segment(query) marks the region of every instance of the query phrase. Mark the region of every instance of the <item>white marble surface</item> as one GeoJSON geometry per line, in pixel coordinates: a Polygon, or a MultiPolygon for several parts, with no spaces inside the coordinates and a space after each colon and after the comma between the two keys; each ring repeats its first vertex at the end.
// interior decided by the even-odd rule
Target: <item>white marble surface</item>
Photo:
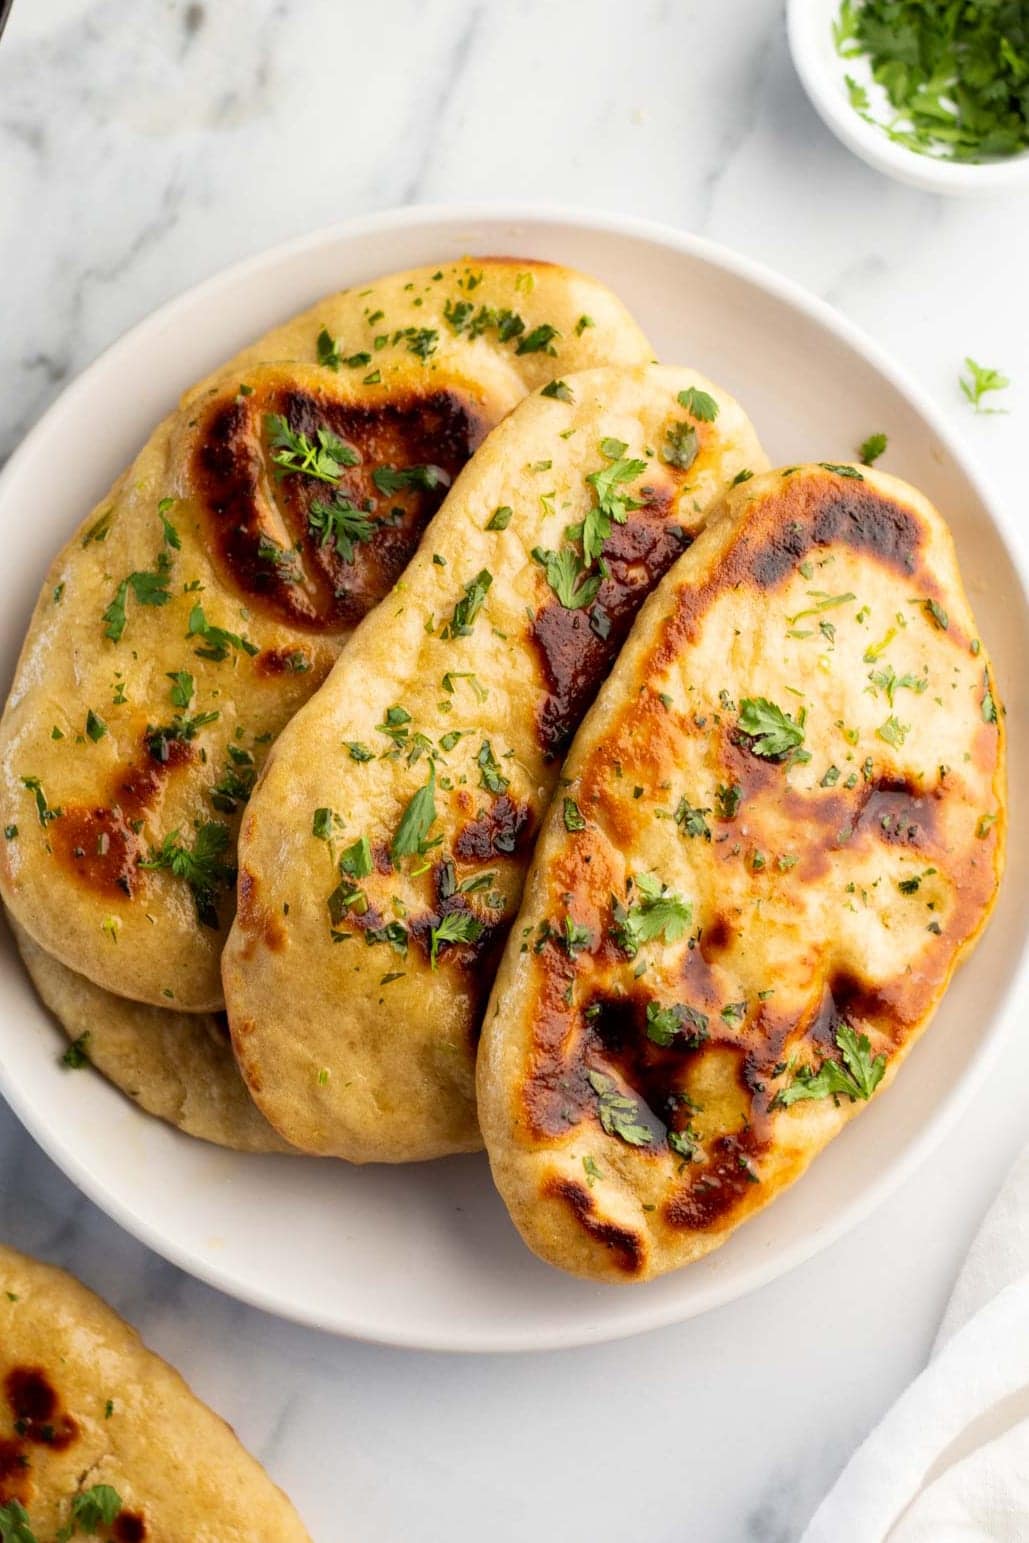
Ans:
{"type": "MultiPolygon", "coordinates": [[[[65,383],[114,337],[170,295],[232,260],[324,223],[402,202],[502,197],[571,202],[651,216],[739,248],[802,281],[879,337],[950,412],[954,428],[989,464],[1014,517],[1024,522],[1021,467],[1029,386],[1029,202],[1017,197],[983,203],[945,202],[884,181],[835,144],[803,98],[788,59],[779,0],[504,0],[33,0],[18,0],[0,48],[0,453],[7,453],[65,383]],[[1012,375],[1008,416],[974,417],[957,392],[956,375],[966,352],[1012,375]]],[[[756,1296],[677,1328],[611,1347],[510,1359],[432,1357],[334,1341],[235,1304],[164,1265],[85,1202],[0,1109],[0,1237],[65,1264],[111,1299],[228,1419],[296,1499],[317,1542],[401,1543],[642,1538],[790,1543],[853,1447],[923,1362],[963,1249],[1024,1133],[1029,1039],[1015,1037],[960,1125],[938,1153],[855,1234],[756,1296]]]]}

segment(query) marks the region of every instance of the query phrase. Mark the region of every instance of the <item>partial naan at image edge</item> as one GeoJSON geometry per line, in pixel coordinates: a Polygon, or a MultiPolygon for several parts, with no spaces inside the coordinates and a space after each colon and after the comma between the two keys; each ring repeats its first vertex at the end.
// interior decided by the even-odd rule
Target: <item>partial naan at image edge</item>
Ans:
{"type": "Polygon", "coordinates": [[[646,605],[565,764],[566,788],[549,812],[485,1019],[477,1069],[480,1120],[496,1184],[526,1242],[542,1259],[580,1276],[611,1282],[643,1280],[701,1257],[794,1181],[846,1122],[889,1085],[990,916],[1002,870],[1005,823],[1004,715],[962,584],[948,527],[924,497],[898,479],[857,467],[816,465],[775,471],[734,490],[646,605]]]}
{"type": "Polygon", "coordinates": [[[164,1540],[206,1539],[213,1543],[312,1543],[290,1501],[242,1446],[229,1426],[197,1398],[176,1371],[145,1347],[137,1334],[106,1304],[71,1275],[0,1245],[0,1514],[12,1539],[47,1543],[56,1537],[98,1536],[122,1543],[160,1543],[164,1540]]]}
{"type": "Polygon", "coordinates": [[[272,739],[325,676],[350,631],[397,579],[450,483],[492,426],[526,394],[566,371],[602,363],[637,365],[653,353],[623,305],[602,285],[570,270],[534,261],[473,259],[400,274],[327,298],[248,348],[184,398],[54,561],[36,605],[0,730],[0,892],[16,920],[57,960],[108,990],[155,1005],[202,1012],[222,1007],[219,957],[233,909],[237,820],[272,739]]]}
{"type": "Polygon", "coordinates": [[[750,422],[734,399],[690,369],[650,366],[631,370],[600,369],[562,378],[560,392],[530,395],[489,437],[457,481],[394,592],[359,627],[327,682],[279,737],[245,815],[240,838],[239,910],[223,958],[226,1000],[236,1058],[256,1103],[287,1140],[303,1149],[356,1162],[421,1160],[480,1147],[474,1100],[474,1042],[495,965],[515,911],[539,821],[558,780],[564,750],[646,596],[703,523],[706,509],[728,484],[767,465],[750,422]]]}
{"type": "Polygon", "coordinates": [[[39,997],[71,1042],[65,1057],[70,1068],[95,1069],[142,1108],[186,1134],[232,1150],[253,1153],[283,1153],[294,1151],[262,1117],[245,1088],[232,1052],[227,1023],[223,1013],[187,1013],[136,1002],[105,991],[43,951],[19,925],[7,917],[15,943],[39,997]]]}

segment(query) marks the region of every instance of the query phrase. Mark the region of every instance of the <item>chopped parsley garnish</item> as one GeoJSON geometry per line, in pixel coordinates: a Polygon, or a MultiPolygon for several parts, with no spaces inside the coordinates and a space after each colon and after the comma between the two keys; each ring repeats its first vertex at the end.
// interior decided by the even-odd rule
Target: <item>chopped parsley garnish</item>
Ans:
{"type": "MultiPolygon", "coordinates": [[[[1008,411],[1007,409],[982,407],[982,398],[992,392],[1002,391],[1010,385],[1010,380],[999,371],[978,365],[972,358],[966,357],[965,364],[969,372],[969,377],[959,376],[959,385],[968,402],[972,405],[977,413],[995,413],[1008,411]]],[[[1029,67],[1029,57],[1027,57],[1027,67],[1029,67]]]]}
{"type": "Polygon", "coordinates": [[[334,835],[336,818],[333,809],[323,806],[315,809],[312,819],[312,834],[315,838],[328,842],[332,840],[334,835]]]}
{"type": "Polygon", "coordinates": [[[595,1181],[603,1176],[601,1171],[591,1155],[585,1155],[582,1160],[583,1168],[586,1175],[588,1185],[591,1189],[595,1181]]]}
{"type": "Polygon", "coordinates": [[[157,561],[157,571],[135,571],[119,582],[114,596],[103,614],[105,636],[115,642],[119,642],[125,631],[127,619],[127,598],[130,590],[138,604],[151,607],[162,606],[170,600],[167,576],[169,566],[166,554],[162,552],[157,561]]]}
{"type": "Polygon", "coordinates": [[[892,713],[888,718],[876,731],[878,737],[895,748],[900,748],[904,743],[911,726],[903,724],[892,713]]]}
{"type": "Polygon", "coordinates": [[[684,934],[692,919],[692,905],[681,896],[670,890],[654,875],[640,874],[634,876],[635,886],[641,898],[638,903],[626,907],[616,902],[614,913],[615,925],[612,934],[630,959],[635,957],[641,944],[662,937],[667,944],[678,941],[684,934]]]}
{"type": "Polygon", "coordinates": [[[804,728],[774,703],[763,697],[742,699],[740,704],[739,725],[742,731],[751,737],[750,748],[753,754],[763,758],[775,758],[791,751],[802,745],[804,738],[804,728]]]}
{"type": "Polygon", "coordinates": [[[477,941],[484,929],[483,924],[473,912],[461,910],[454,910],[444,914],[430,932],[430,962],[432,970],[436,968],[439,949],[441,945],[477,941]]]}
{"type": "Polygon", "coordinates": [[[572,798],[565,797],[563,801],[563,821],[566,830],[571,833],[583,831],[586,827],[586,821],[577,804],[572,798]]]}
{"type": "Polygon", "coordinates": [[[455,604],[451,619],[443,628],[440,635],[446,640],[470,635],[474,621],[482,607],[492,583],[492,574],[484,569],[465,584],[462,596],[455,604]]]}
{"type": "MultiPolygon", "coordinates": [[[[642,507],[639,501],[620,489],[643,474],[647,468],[647,461],[626,456],[627,444],[609,436],[600,442],[599,451],[610,462],[607,466],[588,474],[585,479],[593,491],[595,503],[585,516],[581,530],[583,554],[588,567],[600,556],[604,541],[611,535],[612,524],[625,524],[629,512],[642,507]]],[[[580,533],[574,526],[569,532],[575,540],[580,533]]]]}
{"type": "Polygon", "coordinates": [[[983,683],[984,693],[980,703],[983,722],[996,724],[998,720],[998,715],[996,703],[992,693],[988,671],[983,671],[983,683]]]}
{"type": "Polygon", "coordinates": [[[747,468],[742,468],[735,476],[732,480],[730,486],[735,487],[744,483],[752,479],[754,475],[753,471],[747,468]]]}
{"type": "Polygon", "coordinates": [[[210,795],[213,806],[223,813],[234,813],[238,807],[247,802],[253,790],[257,775],[252,756],[249,752],[230,745],[228,749],[230,764],[224,771],[219,781],[213,785],[210,795]]]}
{"type": "Polygon", "coordinates": [[[395,861],[404,856],[418,854],[425,851],[429,831],[437,816],[435,801],[435,767],[430,761],[428,780],[425,786],[417,790],[408,803],[391,842],[390,857],[395,861]]]}
{"type": "Polygon", "coordinates": [[[374,759],[374,753],[366,746],[360,742],[346,742],[346,746],[351,760],[358,762],[367,762],[374,759]]]}
{"type": "Polygon", "coordinates": [[[774,1102],[784,1108],[796,1102],[844,1095],[855,1101],[869,1099],[883,1078],[887,1063],[886,1054],[871,1057],[871,1044],[867,1035],[858,1033],[850,1024],[842,1023],[835,1031],[835,1038],[843,1059],[843,1064],[833,1059],[826,1059],[816,1073],[812,1067],[799,1069],[793,1081],[778,1092],[774,1102]]]}
{"type": "Polygon", "coordinates": [[[336,551],[344,562],[353,563],[356,543],[369,541],[375,533],[375,522],[368,517],[367,511],[360,508],[344,494],[337,493],[331,501],[313,500],[308,509],[307,524],[322,548],[333,543],[336,551]]]}
{"type": "Polygon", "coordinates": [[[193,675],[187,671],[166,672],[166,677],[172,681],[170,695],[173,705],[182,709],[187,709],[193,697],[195,689],[195,681],[193,675]]]}
{"type": "Polygon", "coordinates": [[[105,736],[108,730],[105,722],[90,708],[87,712],[85,724],[85,731],[90,740],[96,743],[105,736]]]}
{"type": "Polygon", "coordinates": [[[332,484],[338,482],[344,468],[357,465],[360,459],[355,451],[325,426],[316,429],[316,443],[305,433],[292,430],[283,415],[266,414],[264,420],[265,427],[278,475],[300,474],[332,484]]]}
{"type": "Polygon", "coordinates": [[[377,489],[383,494],[390,495],[409,488],[433,491],[439,487],[449,487],[451,480],[449,475],[443,468],[430,464],[398,468],[384,465],[373,471],[372,480],[377,489]]]}
{"type": "Polygon", "coordinates": [[[540,391],[541,396],[558,400],[571,404],[574,400],[572,390],[564,380],[557,379],[552,381],[540,391]]]}
{"type": "Polygon", "coordinates": [[[105,541],[111,526],[113,515],[113,508],[109,507],[100,514],[96,520],[85,532],[80,543],[81,547],[85,548],[94,543],[101,543],[105,541]]]}
{"type": "Polygon", "coordinates": [[[218,662],[227,658],[231,650],[241,650],[251,656],[257,655],[259,648],[246,638],[208,622],[202,606],[198,604],[191,609],[186,635],[187,639],[197,637],[202,638],[206,646],[193,650],[198,657],[218,662]]]}
{"type": "Polygon", "coordinates": [[[166,835],[160,847],[151,850],[149,859],[138,864],[143,869],[166,870],[185,881],[192,893],[198,919],[202,925],[217,929],[219,923],[216,905],[217,892],[221,888],[229,888],[235,881],[236,869],[222,860],[230,844],[229,828],[220,822],[207,822],[198,825],[193,846],[189,847],[183,843],[178,829],[166,835]]]}
{"type": "Polygon", "coordinates": [[[332,337],[324,325],[316,338],[316,346],[318,363],[335,371],[339,370],[342,359],[342,353],[341,340],[332,337]]]}
{"type": "Polygon", "coordinates": [[[160,499],[157,507],[158,515],[162,524],[163,536],[166,545],[176,550],[181,550],[181,539],[177,530],[167,516],[167,511],[174,506],[175,500],[169,497],[160,499]]]}
{"type": "Polygon", "coordinates": [[[909,673],[898,677],[892,666],[888,662],[883,668],[869,673],[869,678],[873,684],[884,692],[892,709],[894,702],[894,693],[901,688],[911,689],[918,694],[924,693],[928,686],[928,677],[924,675],[919,676],[909,673]]]}
{"type": "Polygon", "coordinates": [[[846,479],[857,480],[864,480],[863,475],[856,467],[846,464],[824,463],[817,463],[822,469],[846,479]]]}
{"type": "Polygon", "coordinates": [[[480,785],[493,794],[504,794],[509,786],[509,780],[503,776],[494,755],[489,740],[483,740],[476,757],[476,762],[480,771],[480,785]]]}
{"type": "Polygon", "coordinates": [[[109,1485],[97,1484],[73,1497],[71,1504],[71,1515],[74,1523],[89,1535],[94,1535],[100,1526],[112,1526],[122,1509],[122,1500],[117,1491],[109,1485]]]}
{"type": "Polygon", "coordinates": [[[591,948],[593,940],[589,929],[575,922],[569,913],[565,918],[560,940],[569,956],[574,959],[579,953],[591,948]]]}
{"type": "Polygon", "coordinates": [[[690,470],[699,452],[699,438],[696,428],[691,424],[684,421],[680,423],[672,423],[666,431],[665,444],[662,456],[665,463],[683,471],[690,470]]]}
{"type": "Polygon", "coordinates": [[[548,323],[542,323],[530,332],[519,338],[515,351],[517,355],[523,355],[542,352],[554,357],[556,353],[551,341],[560,335],[557,329],[548,323]]]}
{"type": "Polygon", "coordinates": [[[579,609],[590,605],[596,597],[603,580],[603,574],[588,575],[586,565],[572,547],[563,547],[557,552],[536,547],[531,554],[533,559],[544,568],[547,582],[565,609],[579,609]]]}
{"type": "Polygon", "coordinates": [[[701,837],[711,840],[711,831],[705,817],[712,810],[708,807],[692,807],[686,798],[682,796],[675,811],[674,820],[684,835],[692,838],[701,837]]]}
{"type": "Polygon", "coordinates": [[[719,818],[726,821],[733,819],[738,812],[742,799],[742,786],[736,783],[728,785],[717,785],[715,796],[715,801],[719,818]]]}
{"type": "Polygon", "coordinates": [[[708,1016],[687,1004],[680,1003],[664,1006],[655,1001],[649,1001],[646,1008],[646,1035],[652,1042],[663,1047],[669,1046],[681,1035],[689,1049],[698,1048],[708,1037],[708,1016]]]}
{"type": "Polygon", "coordinates": [[[495,531],[504,531],[508,526],[513,516],[513,509],[509,506],[501,506],[496,509],[485,527],[486,530],[495,531]]]}
{"type": "Polygon", "coordinates": [[[366,836],[363,835],[341,853],[338,866],[341,873],[353,878],[364,878],[370,876],[373,870],[373,864],[370,844],[366,836]]]}
{"type": "Polygon", "coordinates": [[[91,1033],[87,1030],[70,1043],[61,1057],[61,1064],[70,1069],[81,1069],[90,1064],[88,1045],[91,1033]]]}
{"type": "Polygon", "coordinates": [[[48,803],[39,778],[34,776],[21,776],[21,782],[25,788],[32,792],[34,796],[39,823],[44,829],[49,822],[60,817],[63,811],[59,808],[51,808],[48,803]]]}
{"type": "Polygon", "coordinates": [[[946,631],[949,627],[949,618],[947,613],[934,598],[926,598],[923,603],[923,607],[926,613],[940,630],[946,631]]]}
{"type": "Polygon", "coordinates": [[[696,419],[703,422],[713,422],[718,416],[719,406],[715,398],[706,392],[695,387],[691,387],[678,393],[677,399],[680,405],[696,419]]]}
{"type": "Polygon", "coordinates": [[[632,1146],[648,1146],[653,1138],[651,1130],[641,1122],[639,1105],[636,1100],[619,1093],[615,1081],[599,1072],[590,1069],[587,1074],[588,1080],[598,1100],[598,1114],[602,1128],[609,1135],[615,1136],[632,1146]]]}

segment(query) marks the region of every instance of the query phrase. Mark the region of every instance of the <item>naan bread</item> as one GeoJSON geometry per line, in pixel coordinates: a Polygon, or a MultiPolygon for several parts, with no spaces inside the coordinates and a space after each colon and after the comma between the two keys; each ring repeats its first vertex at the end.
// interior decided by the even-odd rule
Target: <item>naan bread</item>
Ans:
{"type": "Polygon", "coordinates": [[[400,583],[356,633],[325,686],[279,738],[244,820],[240,841],[239,912],[222,961],[234,1050],[255,1101],[288,1141],[308,1150],[360,1162],[423,1159],[480,1146],[473,1096],[475,1034],[497,956],[515,911],[538,820],[557,782],[561,755],[647,593],[693,536],[709,503],[737,475],[766,463],[751,427],[737,403],[690,370],[653,367],[569,375],[555,394],[528,397],[488,438],[453,489],[400,583]]]}
{"type": "Polygon", "coordinates": [[[78,1042],[89,1063],[144,1109],[188,1134],[234,1150],[250,1152],[288,1152],[293,1150],[261,1116],[245,1088],[232,1051],[224,1013],[188,1013],[150,1006],[109,993],[46,954],[20,926],[10,922],[15,941],[38,994],[72,1042],[78,1042]]]}
{"type": "Polygon", "coordinates": [[[107,989],[151,1004],[201,1012],[222,1006],[219,959],[232,908],[238,816],[272,738],[324,678],[350,631],[398,578],[447,486],[493,425],[524,395],[564,371],[604,362],[635,364],[650,357],[650,348],[621,304],[602,285],[566,269],[530,261],[476,260],[398,275],[326,300],[254,345],[186,397],[55,560],[36,607],[0,732],[0,890],[14,916],[49,954],[107,989]]]}
{"type": "Polygon", "coordinates": [[[0,1246],[0,1520],[10,1524],[12,1538],[51,1543],[57,1537],[90,1535],[122,1543],[309,1543],[309,1536],[289,1501],[240,1444],[230,1427],[198,1400],[176,1371],[150,1351],[116,1313],[69,1274],[0,1246]],[[28,1530],[12,1530],[26,1512],[28,1530]]]}
{"type": "Polygon", "coordinates": [[[965,597],[949,532],[938,512],[913,487],[873,471],[812,465],[768,474],[733,490],[645,607],[567,760],[565,794],[551,806],[485,1020],[478,1064],[479,1113],[496,1183],[527,1243],[546,1261],[599,1280],[641,1280],[701,1257],[794,1180],[876,1089],[888,1085],[989,916],[1001,871],[1004,823],[1003,725],[990,666],[965,597]]]}

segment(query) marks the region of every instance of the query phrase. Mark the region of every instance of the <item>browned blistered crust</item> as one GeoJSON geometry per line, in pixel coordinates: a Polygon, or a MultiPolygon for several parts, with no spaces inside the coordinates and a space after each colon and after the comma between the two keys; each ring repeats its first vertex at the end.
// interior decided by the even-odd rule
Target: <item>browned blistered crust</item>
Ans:
{"type": "Polygon", "coordinates": [[[990,665],[977,643],[944,523],[924,499],[892,478],[808,467],[761,477],[731,493],[705,533],[650,601],[566,764],[567,791],[587,823],[581,833],[564,830],[560,795],[545,822],[524,904],[487,1015],[479,1076],[480,1116],[499,1185],[530,1245],[557,1264],[605,1279],[643,1278],[705,1253],[788,1183],[861,1105],[845,1097],[777,1104],[799,1070],[840,1056],[836,1033],[850,1024],[889,1062],[885,1083],[931,1015],[958,960],[980,932],[993,904],[1003,859],[1003,726],[990,665]],[[655,872],[693,905],[690,925],[680,941],[644,944],[631,959],[619,939],[617,907],[632,903],[632,877],[655,872]],[[761,694],[792,710],[803,700],[809,762],[759,755],[739,724],[739,700],[761,694]],[[633,1100],[647,1139],[634,1146],[603,1130],[593,1074],[633,1100]],[[686,1005],[707,1020],[704,1031],[660,1044],[646,1034],[650,1003],[686,1005]],[[889,704],[871,672],[907,654],[924,660],[929,683],[898,688],[889,704]],[[886,720],[891,706],[906,730],[899,745],[863,730],[861,712],[886,720]],[[701,812],[707,833],[687,834],[673,818],[680,796],[701,812]],[[566,916],[588,935],[588,945],[570,950],[563,937],[566,916]],[[736,811],[718,805],[717,788],[736,790],[736,811]],[[807,605],[831,632],[795,615],[807,605]],[[931,598],[947,618],[942,628],[924,604],[931,598]]]}

